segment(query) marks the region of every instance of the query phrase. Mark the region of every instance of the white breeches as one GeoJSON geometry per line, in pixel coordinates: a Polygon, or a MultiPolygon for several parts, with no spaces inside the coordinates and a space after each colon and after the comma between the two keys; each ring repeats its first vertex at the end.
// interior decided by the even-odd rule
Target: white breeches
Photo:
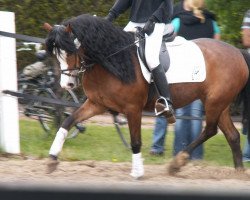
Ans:
{"type": "MultiPolygon", "coordinates": [[[[159,57],[160,50],[162,42],[162,38],[164,31],[166,25],[163,23],[156,23],[155,26],[153,33],[149,36],[146,35],[145,54],[147,63],[151,71],[155,68],[160,64],[159,57]]],[[[136,27],[142,27],[146,24],[144,23],[139,23],[129,22],[125,28],[124,27],[124,31],[130,32],[134,32],[136,31],[136,27]]]]}

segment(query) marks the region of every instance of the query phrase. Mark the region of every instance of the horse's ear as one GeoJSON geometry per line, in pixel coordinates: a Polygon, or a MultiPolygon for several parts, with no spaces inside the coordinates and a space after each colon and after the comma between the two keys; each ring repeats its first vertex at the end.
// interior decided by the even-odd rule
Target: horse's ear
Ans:
{"type": "Polygon", "coordinates": [[[44,23],[43,28],[49,32],[51,31],[53,27],[49,24],[48,23],[44,23]]]}
{"type": "Polygon", "coordinates": [[[68,24],[65,30],[66,32],[71,33],[72,31],[71,25],[69,24],[68,24]]]}

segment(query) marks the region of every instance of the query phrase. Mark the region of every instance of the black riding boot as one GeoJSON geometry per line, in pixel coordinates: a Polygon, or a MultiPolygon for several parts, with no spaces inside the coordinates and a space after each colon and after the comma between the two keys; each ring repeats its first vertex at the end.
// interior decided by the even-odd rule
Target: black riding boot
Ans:
{"type": "Polygon", "coordinates": [[[154,69],[153,68],[152,73],[155,85],[160,95],[160,96],[159,100],[158,98],[155,104],[155,112],[157,116],[162,115],[166,117],[169,124],[170,123],[175,123],[176,119],[175,121],[174,111],[171,100],[170,99],[170,94],[168,84],[164,70],[162,66],[160,65],[154,69]]]}

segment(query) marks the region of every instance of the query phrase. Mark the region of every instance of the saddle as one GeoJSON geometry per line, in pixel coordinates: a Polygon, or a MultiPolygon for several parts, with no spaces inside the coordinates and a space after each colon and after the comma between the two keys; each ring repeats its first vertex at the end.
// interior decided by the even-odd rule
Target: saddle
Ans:
{"type": "MultiPolygon", "coordinates": [[[[161,48],[159,56],[160,63],[162,66],[165,72],[168,70],[170,63],[169,55],[167,50],[166,43],[167,42],[172,42],[175,38],[174,30],[170,32],[167,32],[167,33],[163,35],[163,39],[162,41],[161,48]]],[[[138,43],[139,45],[137,49],[138,53],[139,56],[145,66],[150,73],[150,69],[148,66],[146,61],[145,50],[145,36],[142,32],[142,28],[141,27],[137,27],[135,34],[136,40],[140,41],[138,43]]]]}

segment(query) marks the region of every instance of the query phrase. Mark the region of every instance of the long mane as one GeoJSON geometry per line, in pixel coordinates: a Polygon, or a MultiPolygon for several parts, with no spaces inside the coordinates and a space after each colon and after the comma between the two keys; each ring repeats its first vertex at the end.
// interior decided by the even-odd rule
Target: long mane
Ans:
{"type": "Polygon", "coordinates": [[[55,26],[50,33],[47,38],[46,43],[47,48],[50,53],[54,50],[58,53],[60,53],[60,49],[64,50],[68,53],[76,52],[76,48],[74,42],[75,37],[79,40],[86,56],[89,57],[92,62],[99,64],[122,81],[126,83],[129,83],[135,80],[135,74],[134,65],[132,59],[132,55],[135,55],[136,51],[135,45],[129,46],[135,42],[134,37],[132,33],[128,33],[124,31],[119,27],[114,26],[113,24],[101,18],[92,16],[87,14],[85,14],[72,18],[66,21],[60,26],[55,26]],[[65,32],[65,28],[69,23],[72,30],[72,34],[65,32]]]}

